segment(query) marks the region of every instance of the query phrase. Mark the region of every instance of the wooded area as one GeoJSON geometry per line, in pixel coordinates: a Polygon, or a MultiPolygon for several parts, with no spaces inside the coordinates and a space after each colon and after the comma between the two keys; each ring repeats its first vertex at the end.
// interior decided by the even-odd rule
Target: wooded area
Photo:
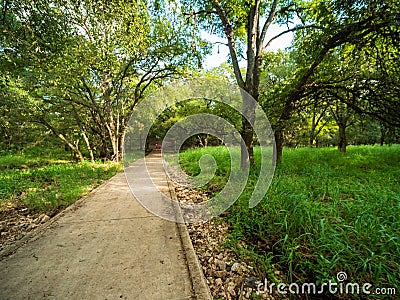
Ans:
{"type": "MultiPolygon", "coordinates": [[[[147,137],[137,137],[150,151],[156,143],[160,144],[171,127],[188,116],[203,113],[216,115],[232,124],[240,133],[244,141],[240,150],[241,168],[250,170],[246,187],[236,203],[218,220],[227,229],[225,247],[253,266],[253,275],[272,278],[276,281],[325,282],[334,278],[339,271],[345,271],[355,280],[399,288],[400,260],[399,154],[400,134],[400,6],[398,0],[205,0],[151,0],[147,1],[105,0],[0,0],[0,232],[4,223],[20,228],[9,220],[9,215],[23,215],[28,221],[48,219],[106,179],[121,171],[125,136],[132,113],[143,100],[162,87],[173,87],[177,96],[182,82],[201,81],[217,94],[225,92],[226,83],[235,84],[252,96],[263,109],[274,131],[276,171],[268,192],[256,208],[249,208],[248,202],[260,171],[260,146],[251,124],[256,108],[251,105],[243,108],[249,120],[229,106],[212,99],[190,99],[168,107],[153,125],[147,137]],[[216,68],[204,68],[204,61],[215,46],[227,47],[230,56],[216,68]],[[271,51],[271,43],[288,34],[294,35],[291,47],[271,51]],[[205,32],[226,42],[207,40],[205,32]],[[274,25],[280,25],[281,31],[276,33],[274,25]]],[[[222,140],[202,132],[190,137],[184,144],[180,158],[186,173],[195,176],[200,172],[198,161],[203,154],[212,154],[218,163],[215,176],[201,191],[210,197],[222,190],[230,173],[229,157],[222,140]]],[[[237,296],[241,287],[235,287],[237,296]]]]}
{"type": "MultiPolygon", "coordinates": [[[[347,144],[394,143],[398,141],[399,114],[399,12],[395,1],[280,1],[227,1],[139,2],[113,1],[109,3],[98,1],[11,1],[3,0],[1,4],[1,34],[0,48],[1,70],[1,150],[20,149],[27,145],[44,141],[54,143],[49,134],[55,136],[81,160],[99,158],[118,161],[121,156],[125,126],[136,104],[151,91],[175,78],[212,76],[224,78],[228,74],[263,106],[275,131],[278,162],[284,145],[292,146],[307,145],[313,146],[336,145],[345,153],[347,144]],[[230,62],[215,70],[201,71],[202,60],[212,46],[200,38],[202,30],[226,37],[230,55],[230,62]],[[264,37],[274,22],[288,27],[282,34],[296,32],[292,47],[284,51],[270,52],[264,37]],[[240,61],[245,61],[246,68],[239,67],[240,61]]],[[[253,163],[252,149],[255,142],[251,126],[243,119],[238,125],[249,151],[249,162],[253,163]]]]}

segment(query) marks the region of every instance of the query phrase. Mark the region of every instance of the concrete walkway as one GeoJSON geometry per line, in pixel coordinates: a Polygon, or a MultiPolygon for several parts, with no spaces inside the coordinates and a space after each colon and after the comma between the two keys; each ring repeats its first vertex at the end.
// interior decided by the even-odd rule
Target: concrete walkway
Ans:
{"type": "MultiPolygon", "coordinates": [[[[187,299],[210,299],[210,295],[189,238],[185,225],[169,222],[151,214],[140,205],[130,192],[124,174],[120,173],[54,218],[47,224],[31,234],[13,248],[6,250],[0,262],[0,299],[187,299]]],[[[167,189],[168,185],[159,154],[154,154],[147,158],[152,162],[151,174],[156,174],[155,183],[163,190],[167,189]]]]}

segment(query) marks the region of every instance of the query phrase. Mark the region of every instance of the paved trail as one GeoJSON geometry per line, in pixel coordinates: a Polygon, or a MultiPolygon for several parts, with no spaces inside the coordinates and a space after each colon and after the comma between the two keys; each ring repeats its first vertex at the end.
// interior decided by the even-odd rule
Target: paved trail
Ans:
{"type": "MultiPolygon", "coordinates": [[[[209,293],[189,240],[185,226],[161,219],[145,210],[132,195],[127,185],[125,175],[120,173],[62,213],[45,227],[37,231],[10,255],[4,257],[0,262],[0,299],[186,299],[210,299],[209,293]]],[[[168,185],[159,154],[153,154],[148,158],[151,162],[151,174],[159,188],[168,191],[168,185]]]]}

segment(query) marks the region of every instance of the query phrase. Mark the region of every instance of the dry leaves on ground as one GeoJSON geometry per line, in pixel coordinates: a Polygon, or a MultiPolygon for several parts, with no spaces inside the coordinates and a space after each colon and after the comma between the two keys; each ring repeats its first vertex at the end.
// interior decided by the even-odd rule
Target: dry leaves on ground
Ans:
{"type": "MultiPolygon", "coordinates": [[[[229,227],[222,217],[217,217],[209,221],[191,224],[187,224],[192,243],[203,269],[204,274],[214,299],[278,299],[277,295],[273,296],[267,293],[257,295],[257,286],[261,281],[256,276],[253,267],[245,262],[239,260],[233,251],[224,246],[226,241],[226,236],[229,232],[229,227]]],[[[178,200],[183,202],[196,203],[208,200],[207,194],[198,190],[186,188],[176,185],[175,189],[178,200]]]]}
{"type": "Polygon", "coordinates": [[[4,249],[7,246],[14,243],[20,239],[33,229],[37,227],[41,224],[47,222],[51,217],[43,213],[29,211],[29,209],[21,205],[17,207],[11,206],[3,206],[0,211],[0,251],[4,249]]]}

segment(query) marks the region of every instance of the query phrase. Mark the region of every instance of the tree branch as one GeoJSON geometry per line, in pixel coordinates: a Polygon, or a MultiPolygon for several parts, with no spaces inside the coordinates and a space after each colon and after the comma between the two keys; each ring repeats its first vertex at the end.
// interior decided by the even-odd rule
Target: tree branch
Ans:
{"type": "Polygon", "coordinates": [[[286,30],[275,36],[268,41],[265,46],[262,47],[262,49],[264,49],[268,47],[271,43],[274,40],[280,37],[285,34],[295,31],[303,29],[312,28],[322,28],[315,25],[300,25],[302,26],[297,26],[293,28],[286,30]]]}
{"type": "Polygon", "coordinates": [[[223,25],[225,34],[228,40],[228,45],[235,75],[239,87],[244,88],[245,84],[240,70],[235,43],[234,32],[232,26],[229,21],[227,17],[226,13],[221,6],[219,2],[219,0],[212,0],[212,3],[215,8],[217,13],[221,20],[223,25]]]}
{"type": "MultiPolygon", "coordinates": [[[[256,62],[257,58],[256,55],[257,51],[258,31],[260,7],[260,0],[256,0],[250,9],[247,30],[247,58],[248,64],[247,62],[246,81],[246,87],[248,88],[251,86],[254,90],[254,70],[256,66],[256,62]]],[[[254,91],[247,91],[254,95],[254,91]]]]}
{"type": "Polygon", "coordinates": [[[269,27],[275,18],[277,14],[276,9],[278,0],[274,0],[271,6],[271,9],[269,13],[268,17],[263,26],[260,36],[259,43],[257,51],[257,55],[258,54],[262,53],[264,47],[262,46],[267,32],[269,27]]]}
{"type": "Polygon", "coordinates": [[[203,10],[196,11],[192,11],[187,13],[183,13],[183,15],[191,17],[196,15],[205,14],[217,14],[217,11],[203,9],[203,10]]]}

